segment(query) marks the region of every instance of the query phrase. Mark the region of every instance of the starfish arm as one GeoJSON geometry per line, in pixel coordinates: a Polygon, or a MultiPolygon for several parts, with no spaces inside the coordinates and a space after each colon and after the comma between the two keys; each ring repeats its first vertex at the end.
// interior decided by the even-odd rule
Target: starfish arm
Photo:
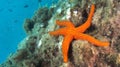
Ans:
{"type": "Polygon", "coordinates": [[[61,26],[72,27],[74,27],[74,24],[72,22],[65,20],[61,20],[63,21],[56,20],[56,24],[57,24],[61,26]]]}
{"type": "Polygon", "coordinates": [[[67,35],[66,37],[65,35],[63,42],[62,43],[62,47],[63,59],[64,62],[68,62],[68,52],[70,44],[71,40],[72,42],[73,36],[69,35],[67,35]]]}
{"type": "Polygon", "coordinates": [[[94,12],[95,9],[95,5],[93,4],[91,5],[90,14],[89,13],[88,18],[86,22],[82,25],[76,28],[79,32],[83,32],[90,26],[94,12]]]}
{"type": "Polygon", "coordinates": [[[80,34],[75,34],[77,35],[73,38],[77,39],[81,39],[86,40],[93,44],[97,46],[109,46],[109,42],[102,42],[98,40],[93,37],[90,36],[90,35],[79,33],[80,34]]]}
{"type": "Polygon", "coordinates": [[[66,28],[62,28],[54,31],[50,31],[49,34],[52,35],[57,35],[55,36],[60,35],[65,35],[66,34],[65,30],[66,32],[66,28]]]}

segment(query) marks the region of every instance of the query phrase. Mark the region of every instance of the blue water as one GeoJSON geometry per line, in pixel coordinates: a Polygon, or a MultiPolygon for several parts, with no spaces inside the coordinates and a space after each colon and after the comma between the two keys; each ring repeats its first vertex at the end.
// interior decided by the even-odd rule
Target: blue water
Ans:
{"type": "Polygon", "coordinates": [[[0,0],[0,63],[4,62],[10,53],[14,53],[15,52],[20,41],[26,36],[25,32],[23,28],[23,23],[25,18],[31,18],[34,14],[35,10],[39,9],[37,8],[45,5],[49,6],[53,3],[52,2],[51,0],[42,0],[44,1],[40,0],[0,0]]]}

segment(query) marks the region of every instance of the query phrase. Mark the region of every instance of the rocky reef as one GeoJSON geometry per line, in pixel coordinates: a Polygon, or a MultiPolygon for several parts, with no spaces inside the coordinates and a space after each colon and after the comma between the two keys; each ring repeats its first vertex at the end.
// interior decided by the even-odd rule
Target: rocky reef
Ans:
{"type": "Polygon", "coordinates": [[[18,46],[16,53],[10,54],[10,55],[6,61],[4,63],[0,64],[0,67],[120,67],[120,1],[118,0],[63,0],[65,1],[59,0],[57,4],[52,5],[50,8],[46,7],[42,7],[37,10],[32,18],[25,19],[24,26],[23,26],[25,31],[27,35],[26,38],[23,39],[18,46]],[[93,45],[87,41],[83,40],[73,40],[70,46],[69,53],[68,52],[69,61],[68,63],[64,63],[63,60],[62,52],[61,51],[61,47],[63,39],[63,36],[50,36],[48,32],[51,31],[55,30],[59,28],[60,27],[56,25],[55,21],[58,20],[70,20],[76,27],[84,23],[86,20],[88,16],[91,4],[95,4],[95,12],[93,17],[91,26],[90,27],[85,33],[93,36],[98,39],[102,41],[109,41],[110,43],[111,44],[107,47],[98,47],[93,45]]]}

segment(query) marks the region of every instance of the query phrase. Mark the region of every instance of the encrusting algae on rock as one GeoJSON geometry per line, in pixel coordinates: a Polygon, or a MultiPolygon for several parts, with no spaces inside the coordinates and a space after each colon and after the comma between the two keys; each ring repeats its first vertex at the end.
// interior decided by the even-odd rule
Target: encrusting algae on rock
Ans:
{"type": "MultiPolygon", "coordinates": [[[[44,7],[43,7],[36,11],[34,16],[30,19],[26,19],[24,23],[24,27],[27,34],[26,38],[22,40],[19,45],[17,50],[16,53],[11,54],[5,62],[0,65],[0,67],[120,67],[120,31],[119,33],[120,25],[120,1],[118,0],[68,0],[59,0],[57,4],[52,5],[50,8],[44,7]],[[59,27],[55,24],[56,20],[58,25],[66,25],[66,27],[60,27],[60,30],[61,29],[65,29],[65,31],[60,31],[65,34],[65,38],[70,40],[66,40],[61,36],[57,36],[57,37],[49,35],[49,31],[53,31],[58,29],[59,27]],[[92,15],[90,15],[91,13],[91,4],[95,4],[95,11],[92,11],[92,15]],[[86,24],[89,26],[84,26],[83,27],[84,22],[90,18],[90,24],[86,24]],[[93,42],[91,38],[99,40],[97,44],[93,42]],[[76,38],[76,40],[72,39],[71,35],[77,35],[77,36],[73,38],[76,38]],[[89,35],[90,39],[82,36],[80,35],[89,35]],[[101,46],[101,43],[107,43],[106,45],[102,44],[103,47],[98,47],[101,46]],[[64,20],[69,23],[62,24],[64,20]],[[65,45],[63,47],[62,42],[65,41],[65,45]],[[70,46],[66,47],[66,42],[68,46],[69,45],[70,46]],[[68,34],[70,36],[66,37],[68,34]],[[80,25],[80,29],[79,31],[79,27],[80,25]],[[67,49],[65,48],[69,48],[69,50],[67,49]],[[67,63],[63,63],[65,62],[67,62],[67,63]],[[63,61],[64,58],[64,62],[63,61]]],[[[53,34],[52,32],[50,33],[53,34]]]]}

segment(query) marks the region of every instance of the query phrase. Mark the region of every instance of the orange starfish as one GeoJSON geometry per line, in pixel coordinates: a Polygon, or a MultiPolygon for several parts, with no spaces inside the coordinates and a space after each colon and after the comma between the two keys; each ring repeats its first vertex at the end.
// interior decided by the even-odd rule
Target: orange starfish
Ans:
{"type": "Polygon", "coordinates": [[[59,29],[55,31],[49,32],[49,34],[54,35],[60,35],[58,34],[63,35],[64,35],[64,39],[62,43],[62,48],[63,58],[64,62],[68,62],[68,53],[70,42],[74,39],[79,39],[86,40],[93,44],[97,46],[108,46],[109,44],[109,42],[102,42],[98,40],[97,40],[93,37],[89,36],[91,35],[83,34],[83,32],[90,26],[92,19],[92,17],[94,13],[95,7],[94,3],[93,5],[91,5],[90,13],[86,22],[82,25],[76,28],[75,27],[70,21],[58,21],[57,19],[56,24],[57,24],[61,26],[66,26],[66,27],[59,29]]]}

